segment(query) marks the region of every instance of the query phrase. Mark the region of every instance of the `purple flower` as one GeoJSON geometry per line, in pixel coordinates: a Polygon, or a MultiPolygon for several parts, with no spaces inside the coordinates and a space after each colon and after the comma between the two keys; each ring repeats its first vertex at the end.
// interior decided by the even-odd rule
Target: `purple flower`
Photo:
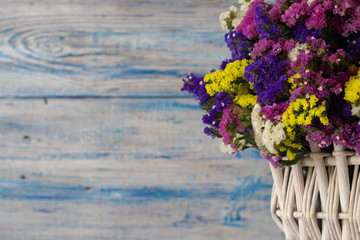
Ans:
{"type": "Polygon", "coordinates": [[[342,145],[350,149],[351,149],[355,150],[358,155],[360,152],[360,133],[357,122],[355,122],[351,124],[345,124],[338,132],[333,134],[332,136],[332,140],[337,144],[342,145]]]}
{"type": "Polygon", "coordinates": [[[210,99],[210,95],[208,94],[204,94],[200,97],[199,104],[200,106],[204,106],[206,102],[210,99]]]}
{"type": "Polygon", "coordinates": [[[227,105],[225,101],[218,101],[220,102],[216,102],[215,107],[216,105],[215,109],[219,112],[222,112],[226,107],[227,105]]]}
{"type": "Polygon", "coordinates": [[[211,124],[213,128],[214,127],[216,129],[220,128],[219,127],[219,121],[217,120],[213,120],[211,124]]]}
{"type": "Polygon", "coordinates": [[[216,119],[217,116],[217,112],[214,104],[213,107],[209,112],[209,114],[212,119],[216,119]]]}
{"type": "Polygon", "coordinates": [[[254,16],[256,27],[256,29],[259,35],[263,38],[267,38],[271,35],[269,33],[263,26],[269,25],[270,21],[268,16],[264,14],[265,5],[257,5],[254,10],[255,14],[254,16]]]}
{"type": "Polygon", "coordinates": [[[268,29],[268,32],[271,34],[275,35],[276,37],[275,36],[276,39],[280,36],[282,32],[281,28],[274,24],[272,25],[270,25],[268,29]]]}
{"type": "Polygon", "coordinates": [[[204,133],[207,135],[212,137],[213,139],[215,136],[215,135],[213,131],[212,132],[211,128],[207,127],[204,128],[204,133]]]}
{"type": "Polygon", "coordinates": [[[217,94],[215,98],[216,101],[220,101],[224,99],[228,94],[227,92],[221,92],[217,94]]]}
{"type": "Polygon", "coordinates": [[[266,6],[264,5],[257,5],[254,10],[255,13],[254,17],[257,31],[260,36],[261,37],[267,39],[271,38],[274,39],[278,39],[282,31],[281,28],[274,24],[270,24],[270,20],[268,16],[268,15],[265,14],[264,10],[266,10],[266,6]]]}
{"type": "Polygon", "coordinates": [[[202,120],[204,124],[206,124],[211,125],[213,120],[210,116],[206,114],[207,115],[203,115],[202,120]]]}
{"type": "Polygon", "coordinates": [[[316,146],[323,148],[330,146],[332,143],[332,141],[331,134],[328,134],[322,131],[317,131],[315,132],[308,132],[306,139],[309,143],[313,143],[315,147],[316,146]]]}
{"type": "Polygon", "coordinates": [[[260,152],[261,157],[264,159],[269,161],[274,168],[280,167],[283,165],[278,161],[282,159],[281,158],[280,156],[273,156],[269,154],[262,150],[260,152]]]}
{"type": "Polygon", "coordinates": [[[302,25],[296,25],[296,26],[292,28],[292,33],[295,39],[300,40],[304,43],[306,42],[306,38],[308,37],[312,37],[319,38],[321,33],[321,30],[319,29],[308,29],[306,26],[302,25]]]}
{"type": "Polygon", "coordinates": [[[226,68],[227,64],[236,61],[233,59],[227,59],[223,60],[221,64],[219,69],[222,70],[224,70],[226,68]]]}
{"type": "Polygon", "coordinates": [[[258,96],[257,101],[261,104],[267,104],[273,102],[279,103],[287,100],[281,97],[281,96],[285,90],[287,81],[286,68],[286,61],[282,61],[278,60],[275,56],[271,55],[267,55],[266,57],[258,59],[249,65],[245,68],[245,77],[248,82],[254,83],[254,89],[258,96]]]}
{"type": "Polygon", "coordinates": [[[182,79],[184,83],[182,88],[181,91],[186,91],[192,94],[196,100],[199,100],[199,104],[200,106],[204,106],[206,102],[210,99],[210,95],[206,92],[206,88],[205,87],[206,83],[203,81],[204,77],[198,77],[194,74],[193,73],[189,73],[186,78],[188,79],[182,79]]]}
{"type": "Polygon", "coordinates": [[[241,32],[231,31],[229,33],[225,34],[225,40],[230,51],[232,56],[232,60],[227,60],[221,64],[221,68],[224,69],[227,64],[228,63],[237,60],[248,58],[249,54],[250,53],[252,49],[252,45],[249,41],[241,32]]]}
{"type": "Polygon", "coordinates": [[[358,61],[359,57],[360,49],[360,36],[358,36],[358,37],[352,40],[350,40],[345,50],[346,50],[347,54],[346,56],[349,60],[350,62],[354,62],[358,61]]]}

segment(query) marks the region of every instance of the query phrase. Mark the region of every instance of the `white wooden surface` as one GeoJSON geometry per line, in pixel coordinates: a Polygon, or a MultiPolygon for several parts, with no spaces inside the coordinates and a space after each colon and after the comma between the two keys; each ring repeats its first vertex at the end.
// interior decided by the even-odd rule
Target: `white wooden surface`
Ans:
{"type": "Polygon", "coordinates": [[[218,143],[202,134],[201,111],[194,100],[180,91],[182,77],[190,71],[202,74],[218,66],[222,58],[229,57],[218,22],[218,13],[237,1],[188,0],[182,1],[67,0],[47,1],[1,0],[0,6],[0,239],[70,239],[280,239],[282,235],[270,218],[269,208],[272,182],[268,165],[255,151],[249,151],[237,156],[223,156],[218,147],[218,143]]]}

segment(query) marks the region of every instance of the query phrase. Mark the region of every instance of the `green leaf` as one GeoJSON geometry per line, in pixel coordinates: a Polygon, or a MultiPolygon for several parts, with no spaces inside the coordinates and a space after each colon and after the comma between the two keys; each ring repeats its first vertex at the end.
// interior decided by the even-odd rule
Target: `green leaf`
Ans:
{"type": "Polygon", "coordinates": [[[232,25],[232,19],[231,18],[227,18],[225,19],[227,26],[227,27],[229,30],[233,30],[234,28],[232,25]]]}
{"type": "Polygon", "coordinates": [[[206,102],[202,108],[204,110],[207,112],[208,112],[210,111],[212,107],[215,102],[215,98],[214,96],[210,98],[209,98],[207,102],[206,102]]]}
{"type": "Polygon", "coordinates": [[[295,158],[294,160],[288,161],[280,160],[279,162],[284,166],[291,166],[297,164],[298,162],[301,158],[295,158]]]}

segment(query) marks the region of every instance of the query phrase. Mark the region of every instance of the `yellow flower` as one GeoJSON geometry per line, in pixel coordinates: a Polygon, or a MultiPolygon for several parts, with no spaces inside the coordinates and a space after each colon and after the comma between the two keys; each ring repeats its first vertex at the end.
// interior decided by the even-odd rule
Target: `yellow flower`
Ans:
{"type": "Polygon", "coordinates": [[[303,124],[303,125],[307,125],[311,124],[312,118],[311,116],[307,116],[304,121],[303,124]]]}
{"type": "Polygon", "coordinates": [[[356,76],[354,76],[350,77],[349,81],[345,84],[345,94],[344,99],[352,103],[358,103],[360,95],[360,70],[359,70],[356,76]]]}
{"type": "Polygon", "coordinates": [[[302,148],[302,144],[298,143],[294,143],[293,142],[292,147],[299,150],[302,148]]]}
{"type": "Polygon", "coordinates": [[[311,109],[312,108],[315,107],[316,103],[317,103],[318,99],[315,95],[311,95],[309,100],[310,104],[311,109]]]}
{"type": "Polygon", "coordinates": [[[244,60],[238,60],[231,63],[228,63],[225,69],[212,72],[205,75],[204,80],[207,83],[205,88],[207,92],[211,97],[217,93],[225,91],[228,92],[234,92],[242,94],[246,94],[251,86],[244,80],[245,67],[253,62],[253,60],[242,59],[244,60]],[[243,78],[244,84],[239,84],[238,80],[243,78]]]}
{"type": "Polygon", "coordinates": [[[238,94],[234,101],[234,102],[240,106],[242,107],[253,106],[257,103],[257,96],[249,94],[242,95],[238,94]]]}
{"type": "Polygon", "coordinates": [[[279,149],[279,151],[284,152],[288,151],[287,150],[287,148],[283,146],[280,146],[279,149]]]}
{"type": "Polygon", "coordinates": [[[252,91],[254,88],[254,83],[252,82],[253,83],[249,83],[249,87],[252,91]]]}
{"type": "Polygon", "coordinates": [[[287,151],[287,156],[289,160],[294,160],[296,156],[296,153],[292,152],[289,148],[287,151]]]}
{"type": "Polygon", "coordinates": [[[304,123],[305,121],[305,113],[300,113],[302,114],[299,114],[298,118],[296,120],[297,125],[300,125],[304,123]]]}
{"type": "Polygon", "coordinates": [[[295,79],[299,79],[301,75],[298,73],[294,75],[288,79],[288,82],[291,84],[290,93],[297,88],[297,87],[302,85],[302,83],[298,84],[300,85],[295,84],[295,79]]]}
{"type": "Polygon", "coordinates": [[[295,131],[294,131],[290,128],[285,129],[287,130],[287,134],[290,140],[295,140],[295,135],[296,135],[295,131]]]}
{"type": "Polygon", "coordinates": [[[286,127],[291,128],[296,126],[307,125],[311,124],[312,120],[317,116],[323,125],[329,125],[329,120],[326,115],[326,103],[327,102],[323,101],[320,106],[316,107],[318,100],[316,96],[312,95],[309,101],[305,99],[297,99],[296,102],[292,102],[287,109],[283,115],[282,121],[286,127]]]}

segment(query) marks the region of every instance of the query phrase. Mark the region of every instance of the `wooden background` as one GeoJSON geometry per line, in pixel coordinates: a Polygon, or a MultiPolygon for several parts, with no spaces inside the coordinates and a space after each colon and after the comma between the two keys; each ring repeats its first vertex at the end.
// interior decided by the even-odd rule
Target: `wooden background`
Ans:
{"type": "Polygon", "coordinates": [[[217,141],[213,141],[202,133],[201,112],[191,96],[180,92],[183,77],[189,72],[203,74],[218,66],[223,58],[229,57],[218,21],[219,13],[238,1],[222,0],[134,0],[130,1],[118,0],[1,0],[0,5],[0,167],[0,239],[50,240],[55,239],[124,239],[128,240],[193,239],[281,239],[282,235],[269,216],[269,205],[272,182],[267,162],[261,160],[257,151],[247,151],[236,156],[225,156],[220,152],[217,141]]]}

